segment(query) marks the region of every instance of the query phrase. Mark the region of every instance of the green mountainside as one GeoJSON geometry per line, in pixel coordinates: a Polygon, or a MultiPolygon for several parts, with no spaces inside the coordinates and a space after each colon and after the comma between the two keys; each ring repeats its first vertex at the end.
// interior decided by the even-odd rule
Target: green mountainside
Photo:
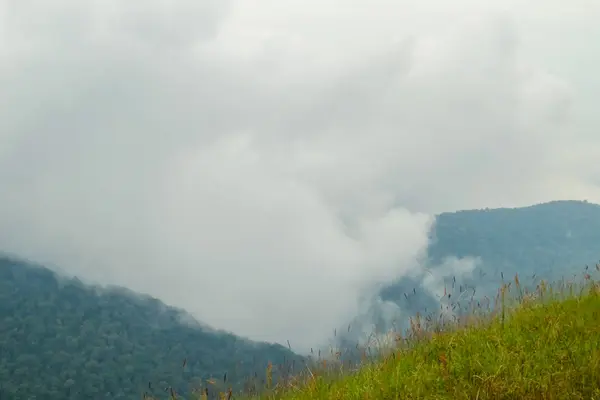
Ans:
{"type": "Polygon", "coordinates": [[[587,263],[593,263],[600,259],[600,205],[578,201],[557,201],[528,207],[507,209],[491,209],[439,214],[436,220],[435,239],[428,252],[432,263],[439,263],[444,257],[451,256],[461,257],[470,256],[480,256],[483,262],[482,269],[487,269],[490,275],[495,276],[502,270],[510,275],[518,272],[523,275],[541,274],[546,279],[560,279],[566,268],[573,267],[578,269],[587,263]]]}
{"type": "MultiPolygon", "coordinates": [[[[557,281],[582,271],[586,265],[593,265],[600,260],[600,205],[579,201],[556,201],[522,208],[471,210],[441,214],[437,216],[425,262],[430,272],[442,275],[447,292],[457,296],[469,288],[475,289],[476,298],[493,297],[502,282],[518,273],[524,285],[534,286],[541,279],[557,281]],[[449,274],[443,271],[444,261],[450,257],[463,258],[470,257],[478,259],[478,264],[471,273],[449,274]]],[[[411,314],[424,311],[426,307],[439,307],[439,299],[423,293],[423,282],[417,278],[404,277],[382,289],[382,297],[411,310],[411,314]]]]}
{"type": "MultiPolygon", "coordinates": [[[[401,314],[392,321],[381,316],[377,308],[371,314],[372,322],[380,332],[392,329],[402,331],[409,328],[409,317],[419,314],[438,318],[443,312],[452,316],[466,312],[484,303],[492,307],[498,288],[518,273],[523,287],[532,289],[543,279],[553,282],[571,278],[575,274],[581,275],[586,265],[593,266],[600,260],[600,205],[579,201],[555,201],[527,207],[460,211],[438,215],[431,235],[431,242],[423,263],[428,268],[419,275],[402,277],[382,288],[380,292],[381,299],[396,304],[401,314]],[[468,258],[477,260],[473,271],[455,271],[447,267],[454,261],[468,258]],[[438,294],[431,291],[431,281],[436,281],[438,294]]],[[[340,347],[354,349],[358,336],[350,333],[340,338],[340,347]]]]}
{"type": "Polygon", "coordinates": [[[138,399],[144,391],[153,394],[163,392],[171,386],[184,393],[194,384],[212,377],[221,382],[241,388],[247,378],[258,372],[261,379],[269,361],[278,364],[301,359],[283,346],[248,341],[234,335],[191,324],[184,311],[167,307],[156,299],[140,296],[122,289],[103,289],[87,286],[75,279],[65,279],[48,270],[5,258],[0,258],[0,399],[138,399]]]}
{"type": "MultiPolygon", "coordinates": [[[[168,307],[158,300],[116,288],[109,289],[88,286],[76,279],[66,279],[47,269],[6,257],[0,257],[0,399],[138,399],[144,391],[161,398],[173,387],[180,394],[213,377],[218,386],[240,388],[252,384],[260,386],[268,363],[272,361],[275,381],[301,369],[306,360],[280,345],[252,342],[229,333],[194,324],[184,311],[168,307]],[[254,384],[246,381],[253,376],[254,384]]],[[[560,201],[523,208],[463,211],[438,215],[426,263],[433,274],[444,274],[443,279],[453,297],[448,306],[464,292],[477,289],[477,299],[494,296],[503,279],[508,280],[518,272],[524,284],[539,282],[540,278],[554,281],[582,270],[586,264],[594,265],[600,257],[600,206],[584,202],[560,201]],[[446,257],[478,257],[481,261],[472,273],[453,276],[441,270],[446,257]]],[[[381,293],[383,299],[394,302],[410,316],[416,313],[440,308],[440,300],[424,289],[423,279],[405,277],[384,287],[381,293]]]]}

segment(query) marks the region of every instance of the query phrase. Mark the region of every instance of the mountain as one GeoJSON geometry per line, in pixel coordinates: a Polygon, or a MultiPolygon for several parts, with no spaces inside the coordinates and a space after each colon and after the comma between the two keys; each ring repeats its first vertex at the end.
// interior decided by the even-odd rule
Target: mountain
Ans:
{"type": "Polygon", "coordinates": [[[437,216],[435,225],[431,233],[431,241],[424,263],[428,270],[419,276],[404,277],[384,287],[381,292],[382,299],[395,303],[409,315],[440,309],[440,299],[428,290],[428,281],[439,280],[439,291],[446,291],[446,307],[456,303],[458,298],[466,299],[473,298],[481,303],[486,298],[494,298],[502,282],[510,281],[517,273],[524,287],[534,287],[542,279],[553,282],[563,279],[576,279],[575,275],[581,276],[587,266],[594,267],[600,258],[600,205],[589,203],[585,201],[555,201],[527,207],[473,210],[444,213],[437,216]],[[463,259],[475,260],[475,268],[471,271],[452,271],[452,265],[463,259]]]}
{"type": "Polygon", "coordinates": [[[440,264],[445,257],[452,256],[460,257],[473,256],[482,258],[481,269],[487,270],[495,276],[502,270],[510,275],[518,272],[523,275],[531,275],[537,273],[547,279],[557,279],[573,267],[578,268],[582,267],[587,263],[596,263],[600,258],[600,205],[579,201],[556,201],[522,208],[467,211],[440,214],[437,219],[434,234],[435,240],[428,250],[430,264],[440,264]]]}
{"type": "MultiPolygon", "coordinates": [[[[134,399],[144,391],[157,394],[172,385],[178,392],[188,392],[195,381],[216,377],[221,386],[230,385],[241,389],[246,378],[257,374],[259,380],[264,377],[267,363],[294,365],[297,371],[305,360],[280,345],[251,342],[226,332],[221,332],[201,325],[183,311],[166,306],[158,300],[116,288],[109,289],[89,286],[75,279],[67,279],[47,269],[0,256],[0,398],[77,399],[134,399]]],[[[523,283],[534,285],[542,278],[552,281],[582,272],[587,263],[592,268],[600,257],[600,205],[576,201],[558,201],[522,208],[460,211],[438,215],[424,263],[428,271],[404,277],[382,288],[381,298],[397,305],[405,319],[418,312],[425,313],[474,301],[483,302],[485,297],[493,297],[502,280],[511,280],[517,272],[523,283]],[[474,269],[457,269],[456,265],[472,265],[466,259],[476,260],[474,269]],[[437,296],[445,287],[447,294],[442,300],[437,296]]],[[[351,334],[339,338],[344,346],[355,348],[351,334]]],[[[273,369],[275,380],[286,374],[273,369]]],[[[375,311],[373,318],[377,323],[384,318],[375,311]]]]}
{"type": "MultiPolygon", "coordinates": [[[[188,392],[194,383],[214,377],[217,385],[241,388],[247,378],[257,374],[258,380],[264,378],[268,362],[279,365],[301,362],[301,358],[282,346],[248,341],[229,333],[217,331],[201,325],[183,311],[166,306],[158,300],[117,288],[108,289],[86,285],[76,279],[67,279],[47,269],[8,258],[0,258],[0,399],[138,399],[144,391],[155,395],[172,386],[178,392],[188,392]]],[[[279,372],[274,367],[273,375],[276,380],[279,372]]]]}

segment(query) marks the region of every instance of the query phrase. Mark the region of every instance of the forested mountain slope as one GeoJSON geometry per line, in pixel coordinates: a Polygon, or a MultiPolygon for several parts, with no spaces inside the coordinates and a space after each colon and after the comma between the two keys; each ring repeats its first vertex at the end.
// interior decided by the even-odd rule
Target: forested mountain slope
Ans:
{"type": "Polygon", "coordinates": [[[129,399],[140,398],[143,391],[158,393],[172,385],[179,392],[185,391],[196,382],[212,377],[218,382],[241,387],[245,378],[253,376],[256,371],[262,380],[268,361],[278,364],[298,357],[282,346],[247,341],[231,334],[193,325],[183,311],[167,307],[157,300],[131,293],[123,289],[103,289],[87,286],[76,280],[59,277],[49,270],[5,258],[0,259],[0,399],[129,399]]]}
{"type": "MultiPolygon", "coordinates": [[[[431,235],[432,241],[428,249],[426,264],[433,275],[442,278],[444,290],[452,296],[446,300],[449,306],[460,297],[464,301],[473,297],[476,301],[494,297],[503,280],[508,281],[518,273],[523,284],[533,288],[542,279],[552,282],[563,279],[574,279],[573,274],[581,276],[587,265],[593,268],[600,258],[600,205],[579,201],[556,201],[527,207],[460,211],[438,215],[431,235]],[[479,260],[472,273],[454,273],[444,270],[444,261],[449,257],[464,258],[468,256],[479,260]]],[[[427,274],[417,278],[403,278],[382,289],[382,298],[393,301],[411,315],[440,308],[440,299],[427,292],[427,274]]]]}
{"type": "Polygon", "coordinates": [[[505,272],[518,271],[525,274],[561,274],[570,267],[580,267],[584,264],[594,262],[600,259],[600,205],[577,201],[556,201],[528,207],[508,209],[491,209],[443,213],[437,217],[434,235],[435,239],[428,252],[432,264],[439,263],[444,257],[452,255],[459,257],[477,256],[482,258],[483,266],[493,270],[506,268],[505,272]]]}

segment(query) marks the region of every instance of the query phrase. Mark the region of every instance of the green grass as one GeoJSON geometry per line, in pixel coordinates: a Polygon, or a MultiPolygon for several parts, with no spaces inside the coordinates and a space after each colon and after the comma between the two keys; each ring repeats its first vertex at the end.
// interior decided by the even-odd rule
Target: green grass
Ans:
{"type": "Polygon", "coordinates": [[[262,399],[300,400],[333,399],[582,399],[600,399],[600,302],[599,287],[588,276],[585,285],[561,284],[558,289],[541,284],[533,294],[522,293],[516,276],[513,290],[517,296],[508,297],[510,287],[506,284],[500,291],[499,306],[489,313],[457,322],[445,327],[423,324],[420,318],[415,318],[409,345],[399,346],[373,363],[366,363],[357,373],[331,379],[322,371],[305,374],[297,387],[290,385],[263,395],[262,399]]]}
{"type": "Polygon", "coordinates": [[[316,362],[294,377],[273,387],[270,377],[272,371],[268,368],[265,378],[266,386],[261,395],[235,395],[227,391],[202,389],[198,398],[281,400],[390,399],[571,399],[600,399],[600,287],[586,271],[584,283],[580,284],[560,282],[551,286],[542,281],[535,291],[529,293],[521,287],[518,277],[499,289],[494,308],[485,312],[475,309],[468,315],[443,326],[419,315],[412,319],[410,334],[405,337],[396,336],[396,345],[381,351],[375,360],[365,357],[358,371],[352,371],[334,358],[316,362]]]}

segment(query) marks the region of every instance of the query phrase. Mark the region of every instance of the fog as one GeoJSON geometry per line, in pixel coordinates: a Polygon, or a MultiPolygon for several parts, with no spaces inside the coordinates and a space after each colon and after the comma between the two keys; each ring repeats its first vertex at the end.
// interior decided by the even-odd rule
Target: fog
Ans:
{"type": "Polygon", "coordinates": [[[142,0],[125,2],[113,0],[1,0],[0,13],[0,250],[56,267],[91,282],[122,285],[186,309],[202,322],[254,339],[290,343],[299,352],[326,342],[334,330],[365,310],[380,285],[406,275],[420,275],[435,213],[460,209],[525,205],[556,199],[585,199],[600,202],[600,117],[594,106],[598,106],[600,50],[591,44],[600,42],[600,3],[591,0],[479,1],[470,0],[342,1],[142,0]]]}

